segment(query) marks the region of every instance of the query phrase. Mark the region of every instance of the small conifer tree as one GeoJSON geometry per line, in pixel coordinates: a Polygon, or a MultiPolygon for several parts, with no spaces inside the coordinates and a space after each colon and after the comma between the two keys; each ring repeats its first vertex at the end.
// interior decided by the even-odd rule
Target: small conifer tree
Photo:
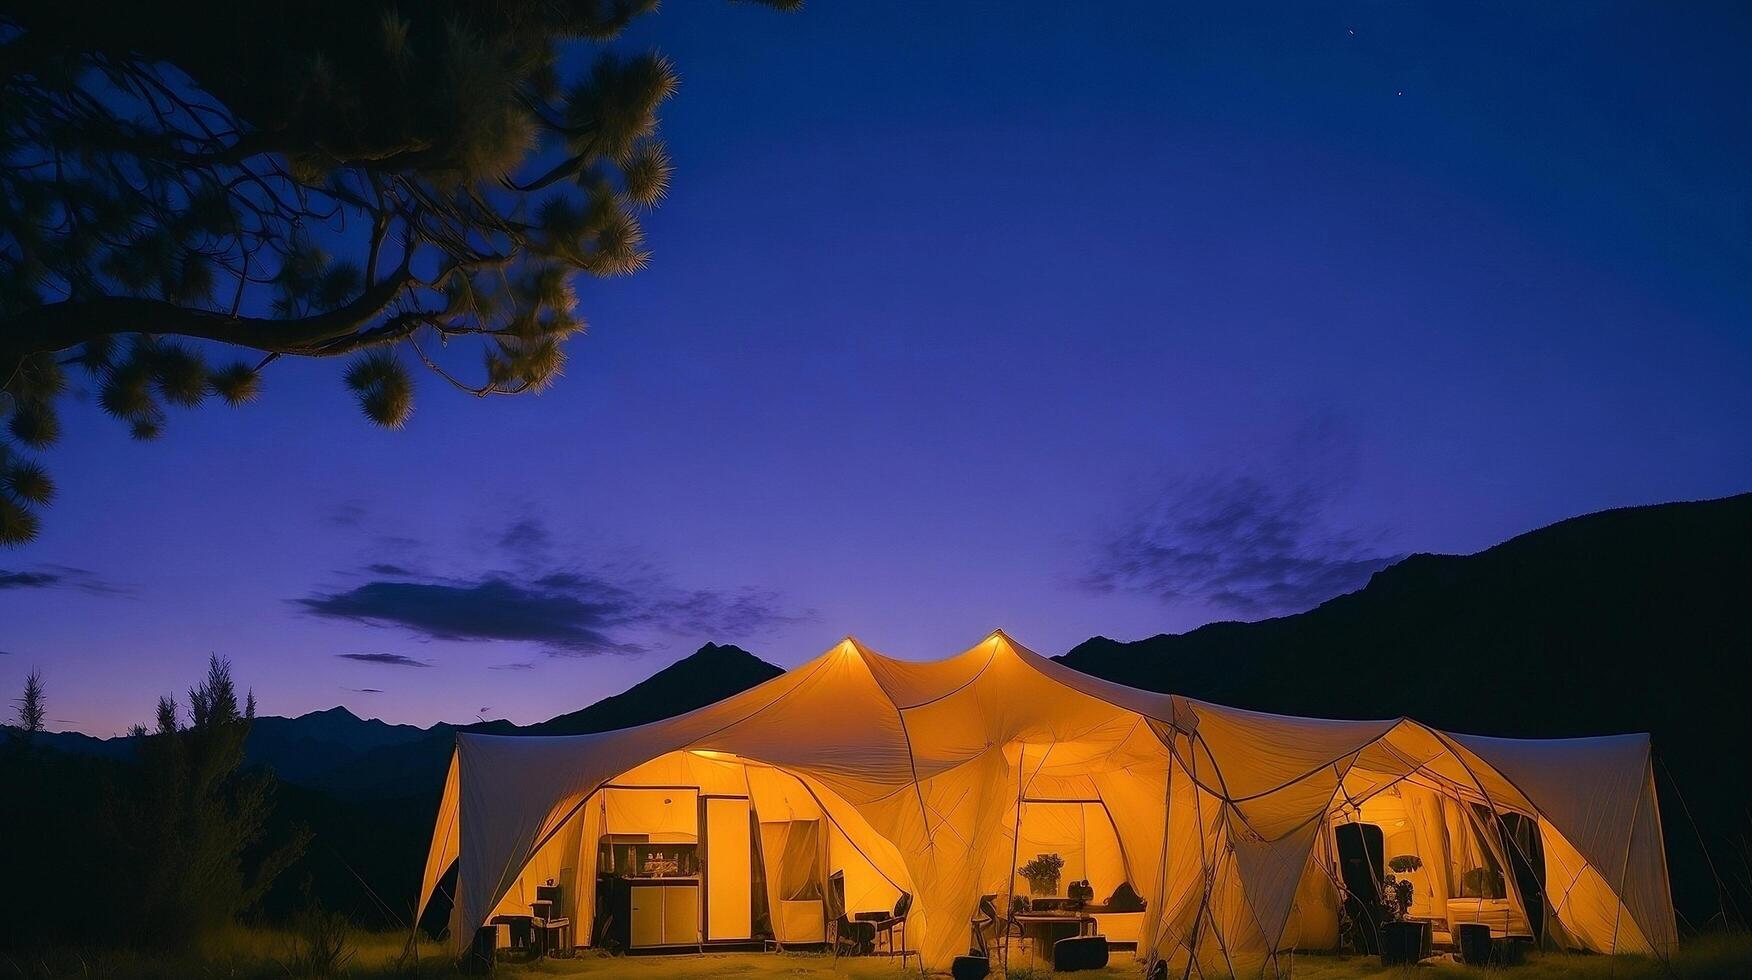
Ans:
{"type": "Polygon", "coordinates": [[[45,704],[43,683],[40,670],[32,669],[27,676],[22,694],[18,701],[17,715],[19,727],[29,736],[44,731],[45,704]]]}

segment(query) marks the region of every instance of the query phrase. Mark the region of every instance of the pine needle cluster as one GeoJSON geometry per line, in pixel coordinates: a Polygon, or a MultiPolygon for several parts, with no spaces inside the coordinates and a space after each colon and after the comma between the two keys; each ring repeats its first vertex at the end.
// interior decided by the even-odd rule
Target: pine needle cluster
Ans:
{"type": "Polygon", "coordinates": [[[234,407],[255,400],[278,358],[346,358],[343,381],[370,422],[397,429],[412,418],[416,368],[476,397],[543,391],[563,372],[566,340],[584,330],[580,281],[636,273],[651,260],[640,218],[667,195],[674,167],[659,131],[660,111],[679,86],[677,71],[662,55],[621,51],[614,40],[656,0],[599,0],[563,4],[322,0],[279,6],[193,0],[175,17],[131,0],[22,5],[0,13],[0,337],[0,545],[32,540],[55,487],[30,455],[60,438],[57,404],[76,385],[139,440],[159,438],[173,413],[217,400],[234,407]]]}

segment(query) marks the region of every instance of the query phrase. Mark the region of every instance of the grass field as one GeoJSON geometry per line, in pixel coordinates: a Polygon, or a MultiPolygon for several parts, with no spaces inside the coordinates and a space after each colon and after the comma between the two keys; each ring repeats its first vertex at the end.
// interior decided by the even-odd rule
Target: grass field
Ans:
{"type": "MultiPolygon", "coordinates": [[[[1752,978],[1752,934],[1710,936],[1687,943],[1669,964],[1646,958],[1543,954],[1513,969],[1482,970],[1451,963],[1429,963],[1413,969],[1382,969],[1376,958],[1305,955],[1280,959],[1280,976],[1320,980],[1464,980],[1718,980],[1722,978],[1752,978]]],[[[276,980],[305,975],[293,966],[298,956],[293,935],[267,930],[238,930],[185,959],[116,952],[51,951],[38,954],[0,954],[0,978],[125,978],[141,980],[276,980]]],[[[919,975],[883,958],[839,959],[821,954],[738,953],[628,958],[585,953],[571,959],[501,964],[494,976],[508,978],[576,977],[594,980],[659,980],[722,977],[744,980],[801,980],[842,977],[857,980],[892,980],[919,975]]],[[[417,959],[405,954],[405,935],[367,934],[349,938],[347,961],[332,975],[367,980],[446,980],[458,976],[437,944],[421,944],[417,959]]],[[[1126,958],[1101,971],[1065,975],[1090,980],[1141,977],[1140,966],[1126,958]]],[[[1260,977],[1259,963],[1236,963],[1239,978],[1260,977]]],[[[1043,980],[1053,974],[1012,971],[1010,980],[1043,980]]],[[[1207,971],[1205,980],[1219,980],[1207,971]]]]}

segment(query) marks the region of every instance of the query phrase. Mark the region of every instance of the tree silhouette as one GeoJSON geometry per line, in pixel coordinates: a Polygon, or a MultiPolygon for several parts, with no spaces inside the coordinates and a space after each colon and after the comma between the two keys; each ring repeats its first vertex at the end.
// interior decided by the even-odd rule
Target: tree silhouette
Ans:
{"type": "MultiPolygon", "coordinates": [[[[477,3],[462,1],[319,0],[287,5],[195,0],[170,8],[121,0],[25,0],[0,13],[0,411],[10,437],[0,443],[0,544],[32,540],[55,486],[25,451],[53,445],[61,430],[56,407],[78,374],[95,387],[97,404],[143,440],[160,435],[169,409],[254,400],[267,367],[278,358],[352,358],[342,377],[371,421],[399,428],[412,412],[411,362],[475,396],[541,391],[562,371],[565,339],[585,328],[575,293],[578,276],[624,276],[648,261],[638,215],[665,196],[672,166],[657,132],[657,113],[678,80],[659,54],[624,54],[606,45],[657,0],[477,3]],[[588,69],[571,72],[561,55],[573,45],[598,46],[588,69]],[[226,347],[250,355],[214,365],[208,358],[226,347]],[[473,347],[473,366],[463,365],[457,346],[473,347]]],[[[763,0],[772,7],[795,8],[801,0],[763,0]]]]}
{"type": "Polygon", "coordinates": [[[180,730],[180,725],[177,718],[175,699],[169,696],[161,696],[156,706],[155,725],[154,734],[169,735],[174,734],[180,730]]]}
{"type": "Polygon", "coordinates": [[[44,692],[40,670],[32,669],[27,676],[22,696],[18,700],[17,716],[20,729],[28,735],[42,732],[44,728],[45,707],[44,702],[44,692]]]}
{"type": "Polygon", "coordinates": [[[288,839],[265,839],[275,783],[271,773],[241,768],[254,711],[241,710],[229,660],[211,656],[205,678],[189,691],[189,725],[179,725],[175,700],[161,697],[157,712],[157,731],[138,741],[138,773],[113,807],[118,819],[109,836],[118,852],[115,875],[131,884],[134,905],[127,931],[134,943],[179,948],[204,932],[225,926],[258,901],[279,874],[305,850],[309,834],[297,828],[288,839]]]}
{"type": "Polygon", "coordinates": [[[0,842],[6,842],[6,880],[30,883],[27,889],[0,889],[0,949],[61,944],[78,947],[128,945],[187,952],[195,942],[253,910],[273,883],[304,851],[310,836],[300,823],[273,819],[275,780],[269,769],[244,766],[244,748],[251,726],[247,693],[241,714],[230,664],[215,656],[195,690],[200,707],[182,724],[174,698],[160,699],[155,731],[133,725],[129,758],[36,750],[21,739],[0,740],[0,785],[15,791],[0,797],[0,842]],[[125,914],[105,917],[100,929],[86,913],[95,882],[125,905],[125,914]]]}

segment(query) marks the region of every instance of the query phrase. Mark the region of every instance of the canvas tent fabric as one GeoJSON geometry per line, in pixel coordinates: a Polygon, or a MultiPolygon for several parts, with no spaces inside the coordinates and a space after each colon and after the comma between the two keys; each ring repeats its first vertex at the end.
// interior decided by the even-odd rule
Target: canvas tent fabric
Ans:
{"type": "Polygon", "coordinates": [[[997,632],[959,655],[928,663],[888,658],[849,638],[797,669],[715,704],[661,722],[596,734],[552,738],[458,734],[418,901],[422,910],[450,868],[457,868],[451,935],[459,946],[497,911],[514,910],[534,881],[565,878],[581,942],[589,939],[597,838],[614,826],[660,826],[661,814],[632,812],[640,786],[682,786],[748,798],[766,864],[764,892],[774,930],[807,935],[813,878],[843,871],[849,909],[888,908],[902,892],[912,897],[906,937],[927,969],[943,969],[970,945],[970,924],[982,895],[1018,895],[1029,886],[1015,871],[1037,852],[1056,851],[1104,898],[1122,882],[1145,900],[1136,931],[1141,960],[1267,955],[1284,948],[1330,948],[1337,940],[1338,898],[1332,827],[1385,812],[1406,855],[1420,855],[1418,910],[1433,917],[1482,910],[1524,927],[1530,914],[1517,894],[1464,896],[1461,888],[1513,863],[1512,844],[1497,829],[1507,814],[1537,822],[1552,931],[1570,945],[1599,952],[1670,952],[1676,935],[1646,735],[1538,741],[1455,736],[1406,719],[1338,721],[1269,715],[1118,685],[1066,668],[997,632]]]}

